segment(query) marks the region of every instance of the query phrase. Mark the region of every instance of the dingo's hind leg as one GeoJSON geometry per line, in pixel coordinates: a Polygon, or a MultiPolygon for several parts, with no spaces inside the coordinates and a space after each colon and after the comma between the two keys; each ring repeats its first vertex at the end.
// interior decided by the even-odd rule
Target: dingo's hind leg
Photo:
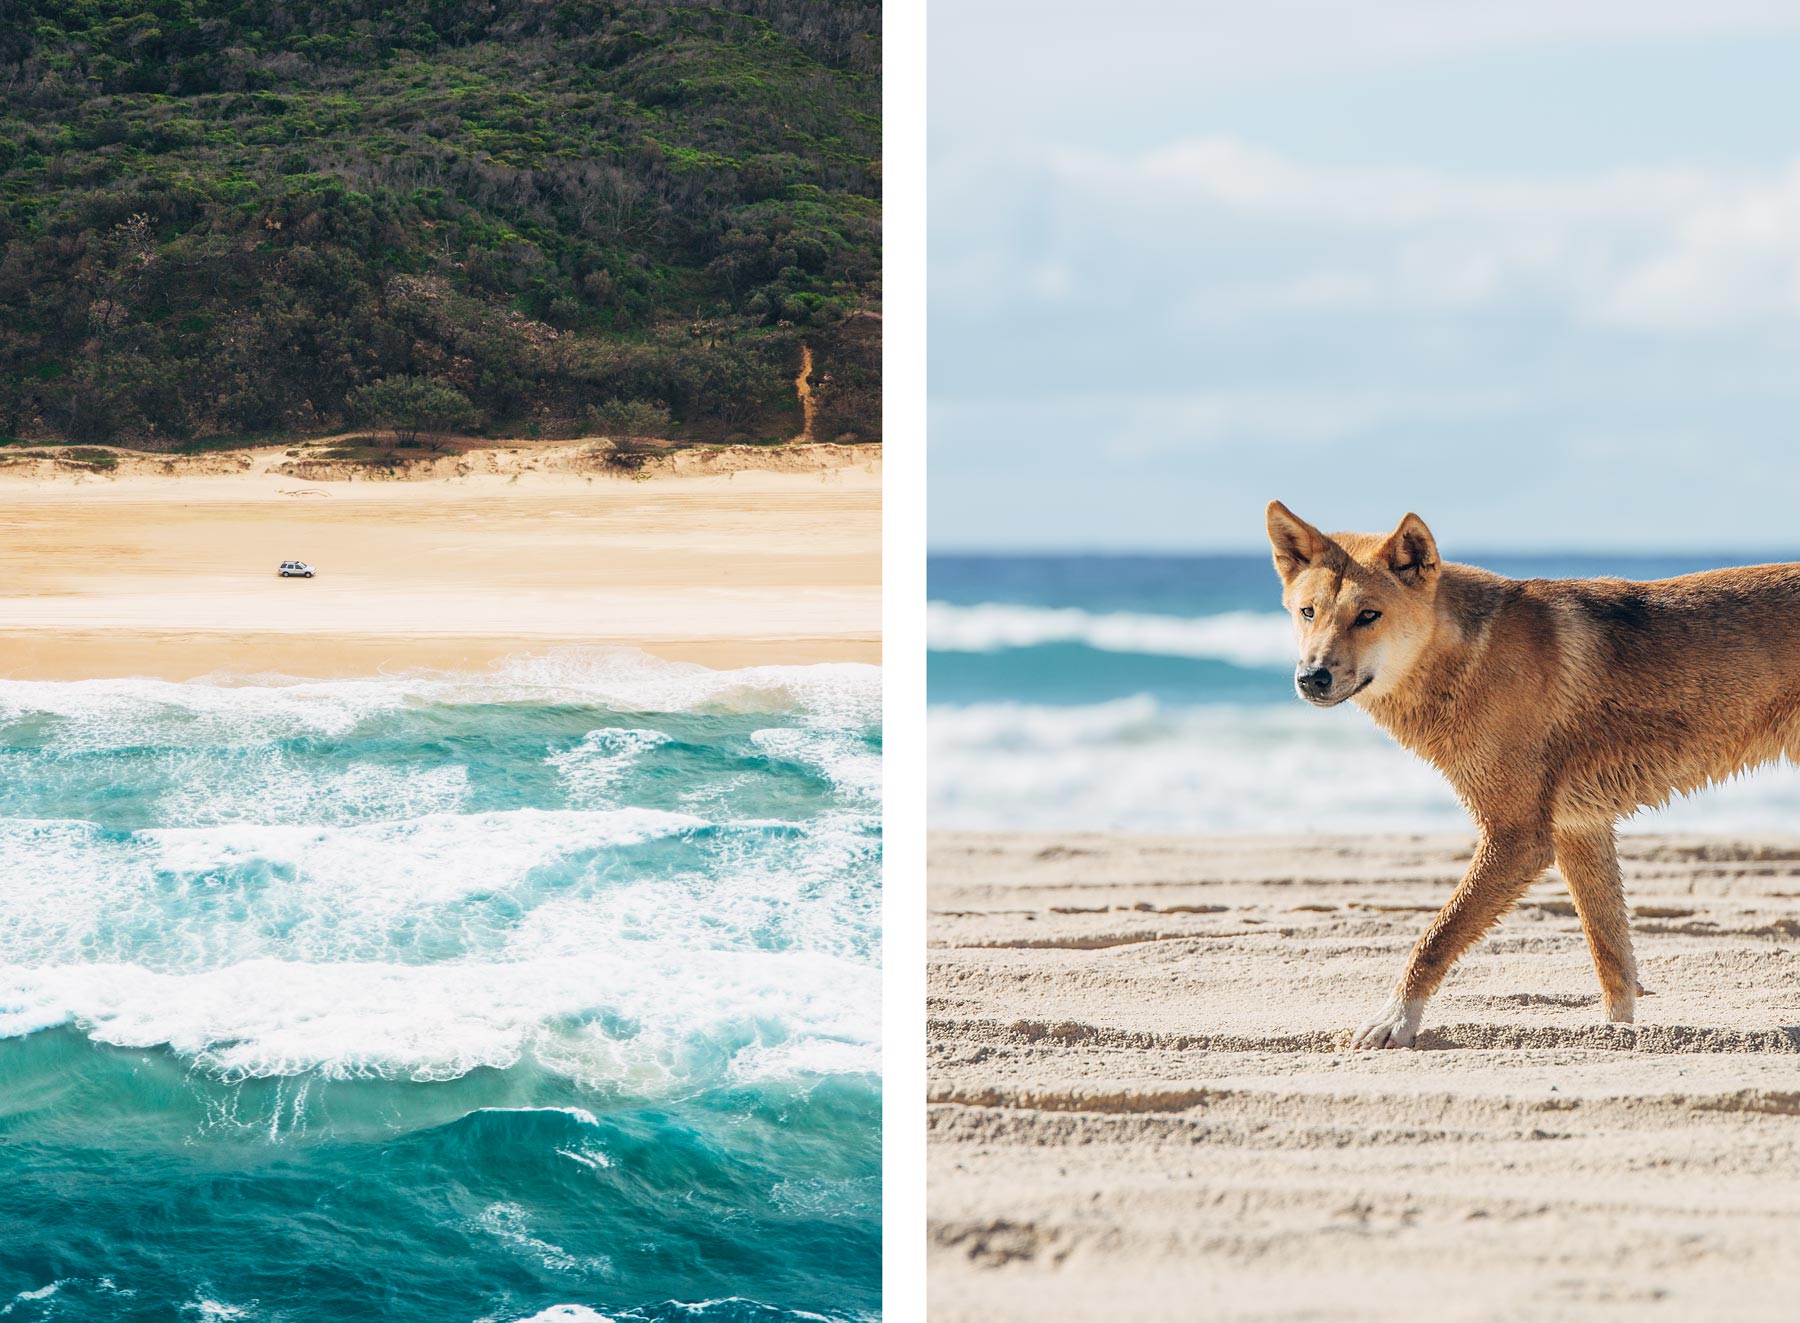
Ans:
{"type": "Polygon", "coordinates": [[[1612,824],[1555,828],[1554,841],[1557,864],[1566,879],[1598,974],[1607,1017],[1611,1022],[1630,1023],[1634,1017],[1636,995],[1640,993],[1630,931],[1630,920],[1618,864],[1612,824]]]}

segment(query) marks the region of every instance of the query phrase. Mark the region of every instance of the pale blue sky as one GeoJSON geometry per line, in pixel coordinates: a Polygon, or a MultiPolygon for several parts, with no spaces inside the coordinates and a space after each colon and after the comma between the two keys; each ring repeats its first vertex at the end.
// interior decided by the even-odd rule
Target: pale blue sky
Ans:
{"type": "Polygon", "coordinates": [[[1409,507],[1461,547],[1800,548],[1800,79],[1800,23],[1781,5],[1449,3],[1190,5],[1005,4],[960,0],[930,13],[930,528],[933,547],[1255,548],[1270,495],[1327,527],[1388,527],[1409,507]]]}

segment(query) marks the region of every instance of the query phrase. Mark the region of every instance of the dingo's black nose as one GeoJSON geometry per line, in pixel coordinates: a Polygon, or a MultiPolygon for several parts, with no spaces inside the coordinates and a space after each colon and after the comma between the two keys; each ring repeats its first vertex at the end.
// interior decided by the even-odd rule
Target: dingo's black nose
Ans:
{"type": "Polygon", "coordinates": [[[1296,673],[1296,682],[1303,691],[1315,695],[1322,696],[1328,693],[1334,683],[1329,668],[1321,667],[1310,671],[1303,670],[1296,673]]]}

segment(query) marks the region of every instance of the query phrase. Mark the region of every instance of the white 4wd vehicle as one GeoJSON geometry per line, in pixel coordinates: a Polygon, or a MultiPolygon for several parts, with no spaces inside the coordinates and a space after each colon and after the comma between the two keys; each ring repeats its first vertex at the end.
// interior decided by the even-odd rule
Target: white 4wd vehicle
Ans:
{"type": "Polygon", "coordinates": [[[315,572],[313,567],[302,561],[295,560],[281,562],[278,573],[282,577],[297,577],[312,578],[315,572]]]}

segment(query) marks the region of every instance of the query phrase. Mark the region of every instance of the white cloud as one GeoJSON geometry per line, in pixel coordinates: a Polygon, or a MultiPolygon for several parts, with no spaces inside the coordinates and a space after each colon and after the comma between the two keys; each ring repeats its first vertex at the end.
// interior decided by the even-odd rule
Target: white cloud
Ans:
{"type": "Polygon", "coordinates": [[[1800,19],[1792,4],[1658,0],[1384,0],[1361,6],[1321,0],[1119,2],[1103,15],[1074,0],[970,0],[933,9],[930,57],[931,536],[947,545],[1251,545],[1260,535],[1260,503],[1274,493],[1368,527],[1409,504],[1486,544],[1644,541],[1647,511],[1682,511],[1654,536],[1706,547],[1780,542],[1800,389],[1800,148],[1779,132],[1800,100],[1782,74],[1800,19]]]}
{"type": "Polygon", "coordinates": [[[1175,321],[1312,311],[1416,311],[1527,307],[1578,321],[1653,331],[1697,331],[1774,319],[1800,320],[1800,161],[1766,172],[1631,168],[1585,175],[1530,177],[1451,173],[1412,167],[1316,166],[1235,138],[1208,134],[1133,155],[1054,149],[1001,161],[955,160],[942,172],[933,200],[934,214],[948,219],[934,231],[934,297],[967,312],[1075,303],[1137,301],[1147,314],[1161,310],[1175,321]],[[999,174],[1009,177],[1013,194],[1036,201],[1031,211],[983,208],[999,174]]]}
{"type": "Polygon", "coordinates": [[[1295,389],[1242,388],[1134,398],[1122,404],[1112,401],[1113,416],[1101,435],[1106,451],[1116,456],[1140,457],[1213,445],[1279,443],[1300,451],[1407,423],[1464,420],[1507,412],[1516,402],[1501,392],[1295,389]]]}
{"type": "Polygon", "coordinates": [[[1062,394],[1029,400],[940,398],[933,403],[933,434],[981,437],[985,446],[1038,448],[1046,435],[1081,436],[1085,447],[1114,458],[1129,459],[1212,449],[1225,453],[1238,446],[1279,445],[1286,453],[1324,453],[1336,442],[1406,424],[1464,422],[1506,415],[1519,407],[1517,395],[1503,390],[1402,389],[1294,387],[1257,387],[1161,392],[1062,394]]]}
{"type": "Polygon", "coordinates": [[[1610,291],[1604,313],[1615,320],[1678,328],[1716,327],[1749,320],[1800,317],[1800,162],[1776,178],[1738,189],[1722,188],[1680,216],[1658,251],[1623,274],[1610,291]]]}
{"type": "Polygon", "coordinates": [[[1159,206],[1216,205],[1247,213],[1304,216],[1332,224],[1382,229],[1445,220],[1554,218],[1627,221],[1668,215],[1704,201],[1718,181],[1693,169],[1621,170],[1597,175],[1540,179],[1457,175],[1413,167],[1340,167],[1311,165],[1230,136],[1205,134],[1133,156],[1058,150],[1044,158],[1049,172],[1071,191],[1101,188],[1120,192],[1133,204],[1148,203],[1159,206]]]}

